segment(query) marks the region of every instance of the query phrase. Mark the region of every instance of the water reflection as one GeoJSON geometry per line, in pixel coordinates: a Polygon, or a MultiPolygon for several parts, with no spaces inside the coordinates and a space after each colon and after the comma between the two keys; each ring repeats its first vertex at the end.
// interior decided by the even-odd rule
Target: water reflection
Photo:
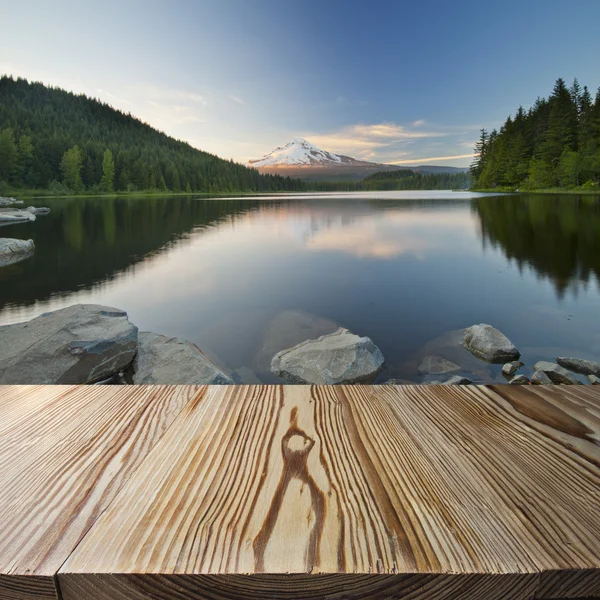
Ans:
{"type": "Polygon", "coordinates": [[[140,328],[189,339],[220,360],[228,369],[254,370],[264,382],[274,381],[267,371],[273,347],[337,326],[371,337],[381,349],[388,364],[386,375],[413,378],[420,355],[448,333],[478,322],[489,322],[505,332],[523,352],[526,361],[548,357],[543,348],[568,348],[570,352],[600,354],[600,327],[596,327],[600,294],[595,283],[600,274],[600,199],[517,196],[473,198],[466,194],[399,194],[206,200],[186,198],[143,198],[43,200],[53,211],[35,222],[2,228],[2,236],[34,239],[37,253],[31,258],[0,270],[0,324],[18,321],[76,302],[95,302],[124,308],[140,328]]]}
{"type": "Polygon", "coordinates": [[[487,199],[473,199],[473,208],[480,220],[483,243],[499,249],[510,259],[514,259],[521,270],[527,265],[541,276],[551,280],[559,297],[568,289],[576,290],[583,284],[587,284],[592,276],[600,280],[600,199],[590,196],[563,196],[532,195],[487,199]]]}

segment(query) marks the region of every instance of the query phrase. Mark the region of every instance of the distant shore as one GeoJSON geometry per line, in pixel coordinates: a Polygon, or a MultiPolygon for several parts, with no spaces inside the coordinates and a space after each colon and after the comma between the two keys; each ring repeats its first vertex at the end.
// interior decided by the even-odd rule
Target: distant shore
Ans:
{"type": "Polygon", "coordinates": [[[513,193],[536,194],[563,194],[586,195],[600,195],[600,187],[590,188],[584,188],[580,187],[576,188],[556,188],[534,189],[523,189],[511,187],[498,187],[494,188],[473,188],[467,191],[482,193],[513,193]]]}

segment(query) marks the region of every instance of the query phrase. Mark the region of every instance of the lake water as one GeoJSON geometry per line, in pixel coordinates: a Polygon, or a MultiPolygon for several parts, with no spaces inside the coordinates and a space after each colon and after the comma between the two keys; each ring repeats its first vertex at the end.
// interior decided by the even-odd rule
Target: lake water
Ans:
{"type": "Polygon", "coordinates": [[[521,351],[526,364],[563,354],[600,359],[600,196],[494,195],[445,192],[384,192],[260,197],[206,200],[187,197],[44,199],[30,204],[50,207],[52,212],[30,223],[0,228],[2,237],[32,238],[37,248],[34,257],[0,270],[0,324],[14,323],[75,303],[98,303],[125,309],[138,328],[191,340],[233,372],[238,381],[278,381],[267,371],[271,356],[278,349],[341,327],[373,339],[387,360],[378,382],[393,377],[418,382],[417,364],[428,352],[457,359],[479,381],[501,380],[498,367],[468,360],[455,348],[456,330],[480,322],[490,323],[506,334],[521,351]]]}

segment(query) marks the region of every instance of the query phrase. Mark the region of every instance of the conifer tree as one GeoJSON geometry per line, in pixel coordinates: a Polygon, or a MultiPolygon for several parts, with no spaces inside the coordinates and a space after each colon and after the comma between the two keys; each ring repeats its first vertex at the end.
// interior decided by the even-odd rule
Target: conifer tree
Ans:
{"type": "Polygon", "coordinates": [[[61,163],[61,170],[63,174],[63,182],[67,188],[73,191],[81,191],[82,187],[81,171],[83,164],[83,155],[78,145],[76,145],[64,153],[61,163]]]}
{"type": "Polygon", "coordinates": [[[103,174],[101,180],[101,186],[106,192],[111,193],[114,191],[114,187],[115,167],[114,161],[112,153],[110,149],[106,149],[104,153],[103,158],[102,164],[103,174]]]}
{"type": "Polygon", "coordinates": [[[0,133],[0,181],[12,182],[17,168],[17,147],[15,142],[14,131],[10,128],[5,128],[0,133]]]}

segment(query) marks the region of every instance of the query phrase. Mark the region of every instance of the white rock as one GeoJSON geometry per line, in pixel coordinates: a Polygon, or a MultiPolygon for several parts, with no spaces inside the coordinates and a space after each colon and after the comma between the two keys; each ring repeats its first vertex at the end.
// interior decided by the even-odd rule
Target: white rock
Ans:
{"type": "Polygon", "coordinates": [[[276,375],[294,383],[331,384],[371,383],[383,365],[384,359],[380,349],[367,337],[360,337],[340,327],[337,331],[313,340],[307,340],[276,354],[271,361],[271,371],[276,375]]]}

